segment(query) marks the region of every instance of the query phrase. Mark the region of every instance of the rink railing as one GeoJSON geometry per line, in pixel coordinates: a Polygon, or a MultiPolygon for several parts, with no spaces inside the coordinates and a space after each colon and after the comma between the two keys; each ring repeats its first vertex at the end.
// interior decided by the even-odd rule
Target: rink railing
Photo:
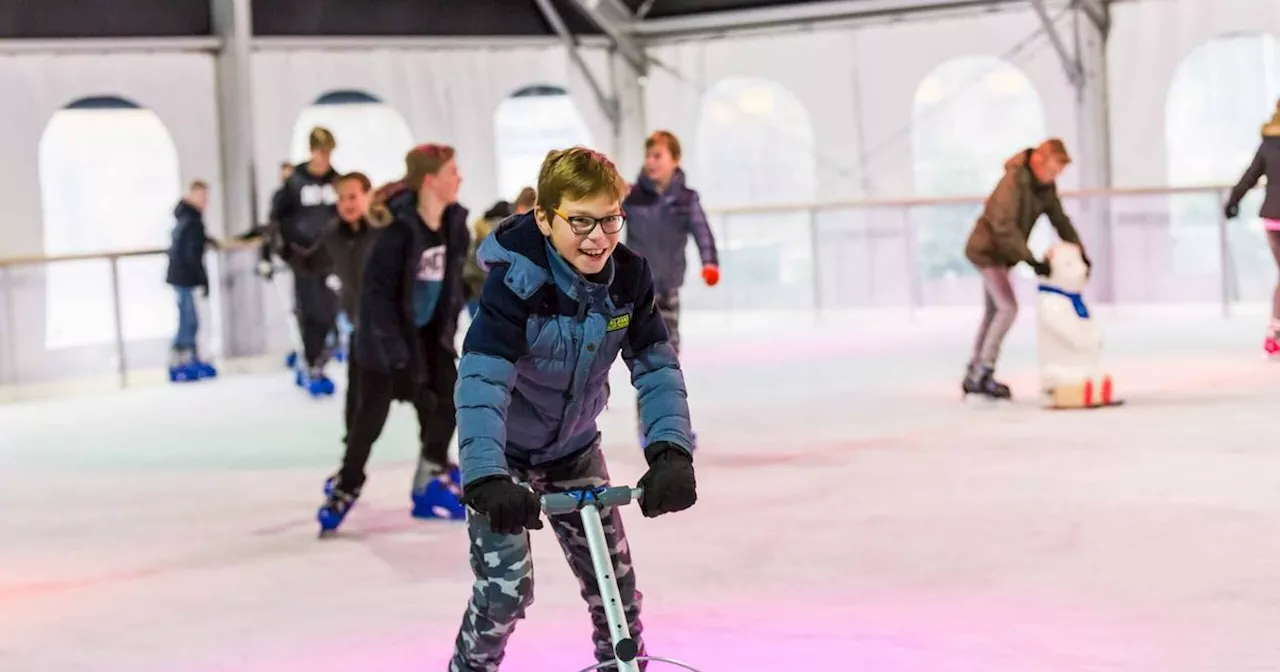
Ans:
{"type": "MultiPolygon", "coordinates": [[[[980,305],[981,282],[962,252],[986,196],[830,202],[711,210],[707,213],[717,238],[723,277],[718,287],[706,288],[692,272],[680,298],[685,310],[740,313],[748,311],[838,311],[869,308],[899,308],[911,311],[927,307],[980,305]]],[[[173,292],[164,282],[166,258],[163,248],[113,252],[0,259],[0,398],[6,388],[88,380],[107,386],[128,386],[132,380],[162,375],[177,320],[173,292]]],[[[1226,315],[1236,303],[1269,300],[1277,272],[1256,214],[1261,195],[1253,192],[1241,206],[1242,218],[1228,222],[1222,215],[1227,186],[1066,191],[1061,196],[1094,261],[1094,276],[1088,291],[1094,301],[1113,305],[1166,303],[1219,305],[1226,315]]],[[[282,354],[291,347],[289,310],[276,290],[252,273],[258,255],[255,246],[236,245],[208,253],[211,298],[199,301],[201,351],[221,361],[282,354]]],[[[1047,221],[1042,219],[1032,237],[1032,250],[1042,252],[1054,237],[1047,221]]],[[[1024,268],[1017,271],[1019,293],[1035,290],[1033,274],[1024,268]]],[[[690,269],[699,267],[696,248],[689,244],[690,269]]],[[[277,282],[292,283],[286,272],[277,282]]]]}

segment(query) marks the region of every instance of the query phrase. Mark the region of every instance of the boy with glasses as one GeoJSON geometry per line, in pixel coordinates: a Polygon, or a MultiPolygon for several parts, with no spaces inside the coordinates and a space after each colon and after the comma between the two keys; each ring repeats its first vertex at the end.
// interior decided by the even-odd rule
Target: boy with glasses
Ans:
{"type": "MultiPolygon", "coordinates": [[[[683,510],[696,503],[690,422],[683,375],[655,300],[654,283],[645,259],[618,243],[625,220],[620,203],[627,190],[613,163],[597,152],[581,147],[548,153],[539,175],[536,209],[502,224],[481,246],[478,262],[488,270],[476,319],[467,334],[456,393],[461,466],[475,584],[449,669],[453,672],[497,672],[507,640],[533,599],[533,574],[528,529],[542,529],[539,495],[587,487],[604,487],[609,481],[596,420],[606,404],[606,380],[619,352],[627,363],[639,395],[649,469],[637,484],[644,490],[639,505],[646,518],[683,510]]],[[[585,531],[578,516],[556,516],[550,523],[589,604],[597,660],[612,661],[614,654],[585,531]]],[[[626,618],[639,655],[644,655],[639,614],[641,600],[618,510],[602,511],[603,527],[626,618]]]]}

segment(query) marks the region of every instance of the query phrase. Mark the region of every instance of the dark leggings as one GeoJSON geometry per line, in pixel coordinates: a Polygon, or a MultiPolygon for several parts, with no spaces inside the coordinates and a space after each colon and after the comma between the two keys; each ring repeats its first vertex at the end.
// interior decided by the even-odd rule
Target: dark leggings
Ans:
{"type": "MultiPolygon", "coordinates": [[[[362,486],[365,480],[365,470],[374,444],[382,432],[395,394],[391,375],[362,368],[356,359],[352,357],[347,408],[347,426],[346,448],[340,474],[340,488],[349,492],[362,486]]],[[[434,330],[420,331],[429,379],[417,388],[411,401],[417,413],[420,430],[420,455],[423,460],[445,467],[448,463],[448,447],[457,426],[453,392],[458,378],[455,357],[440,345],[434,330]]]]}
{"type": "Polygon", "coordinates": [[[325,285],[323,278],[297,273],[295,277],[294,291],[298,326],[304,350],[301,354],[308,368],[314,369],[325,364],[327,359],[326,342],[329,334],[334,327],[337,313],[338,300],[334,292],[325,285]]]}
{"type": "MultiPolygon", "coordinates": [[[[1270,248],[1276,261],[1278,271],[1280,269],[1280,231],[1268,231],[1266,232],[1270,248]]],[[[1278,281],[1273,294],[1273,309],[1272,313],[1273,323],[1272,331],[1277,331],[1274,326],[1276,321],[1280,321],[1280,281],[1278,281]]]]}

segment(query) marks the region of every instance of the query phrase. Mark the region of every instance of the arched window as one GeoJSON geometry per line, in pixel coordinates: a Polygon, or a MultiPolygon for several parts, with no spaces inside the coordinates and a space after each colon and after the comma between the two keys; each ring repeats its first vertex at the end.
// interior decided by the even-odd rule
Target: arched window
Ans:
{"type": "MultiPolygon", "coordinates": [[[[760,78],[730,77],[720,80],[704,94],[695,143],[685,142],[684,166],[705,207],[751,206],[813,202],[818,194],[814,128],[806,108],[795,95],[778,83],[760,78]]],[[[688,304],[710,301],[760,308],[796,307],[797,297],[810,295],[813,265],[810,221],[807,211],[711,217],[726,274],[725,288],[707,292],[696,282],[687,286],[688,304]]],[[[691,244],[690,268],[696,268],[696,253],[691,244]]]]}
{"type": "Polygon", "coordinates": [[[294,126],[290,160],[296,163],[306,162],[310,154],[308,141],[311,130],[317,126],[326,128],[333,133],[336,143],[331,159],[334,168],[340,172],[360,171],[366,174],[375,185],[398,179],[404,175],[404,156],[416,143],[404,118],[393,108],[367,93],[356,91],[334,91],[321,96],[316,102],[302,110],[294,126]]]}
{"type": "MultiPolygon", "coordinates": [[[[44,248],[47,255],[92,253],[166,247],[174,221],[172,212],[182,193],[177,150],[166,128],[155,113],[118,97],[96,97],[79,100],[52,115],[39,144],[39,171],[44,222],[44,248]]],[[[109,265],[101,260],[50,263],[46,279],[46,348],[54,349],[105,343],[114,339],[114,321],[110,290],[109,265]]],[[[130,339],[171,336],[175,320],[171,293],[164,284],[166,258],[159,256],[121,259],[119,268],[124,337],[130,339]]]]}
{"type": "MultiPolygon", "coordinates": [[[[1169,183],[1174,186],[1196,186],[1235,183],[1248,166],[1260,141],[1260,128],[1274,110],[1280,91],[1280,41],[1267,34],[1240,34],[1216,38],[1195,49],[1180,64],[1172,80],[1166,104],[1166,134],[1169,183]]],[[[1197,277],[1212,293],[1220,274],[1218,227],[1220,204],[1216,195],[1189,194],[1170,197],[1170,228],[1173,270],[1184,283],[1197,277]]],[[[1274,275],[1274,266],[1256,219],[1260,196],[1255,194],[1242,205],[1242,218],[1231,226],[1230,238],[1236,275],[1274,275]]],[[[1267,283],[1241,282],[1238,288],[1245,292],[1252,286],[1265,287],[1267,283]]]]}
{"type": "MultiPolygon", "coordinates": [[[[944,62],[928,74],[916,89],[912,128],[912,147],[915,194],[921,197],[984,195],[990,193],[1004,173],[1004,163],[1018,151],[1037,144],[1046,137],[1044,112],[1039,94],[1021,70],[999,58],[988,56],[966,56],[944,62]]],[[[915,207],[910,215],[916,227],[918,258],[926,303],[973,302],[967,282],[961,287],[949,287],[951,279],[974,273],[962,251],[980,207],[973,205],[915,207]]],[[[1033,250],[1044,251],[1051,238],[1047,223],[1038,224],[1030,242],[1033,250]]]]}
{"type": "Polygon", "coordinates": [[[513,200],[521,188],[535,185],[541,163],[549,151],[580,145],[591,146],[593,142],[590,131],[583,117],[567,91],[556,86],[537,85],[520,89],[502,101],[496,108],[494,117],[499,192],[494,199],[513,200]]]}

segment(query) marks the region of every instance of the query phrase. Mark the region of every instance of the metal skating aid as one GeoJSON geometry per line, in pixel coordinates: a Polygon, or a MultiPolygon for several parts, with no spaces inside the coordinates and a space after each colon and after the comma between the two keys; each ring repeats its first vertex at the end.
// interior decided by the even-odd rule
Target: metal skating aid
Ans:
{"type": "Polygon", "coordinates": [[[614,648],[615,659],[584,668],[579,672],[591,672],[597,670],[615,670],[619,672],[640,672],[639,662],[658,662],[694,672],[700,671],[687,664],[667,658],[648,656],[638,656],[638,646],[629,631],[600,516],[600,509],[624,506],[641,498],[642,489],[623,486],[580,489],[545,495],[541,498],[543,512],[550,516],[577,513],[581,516],[614,648]]]}

